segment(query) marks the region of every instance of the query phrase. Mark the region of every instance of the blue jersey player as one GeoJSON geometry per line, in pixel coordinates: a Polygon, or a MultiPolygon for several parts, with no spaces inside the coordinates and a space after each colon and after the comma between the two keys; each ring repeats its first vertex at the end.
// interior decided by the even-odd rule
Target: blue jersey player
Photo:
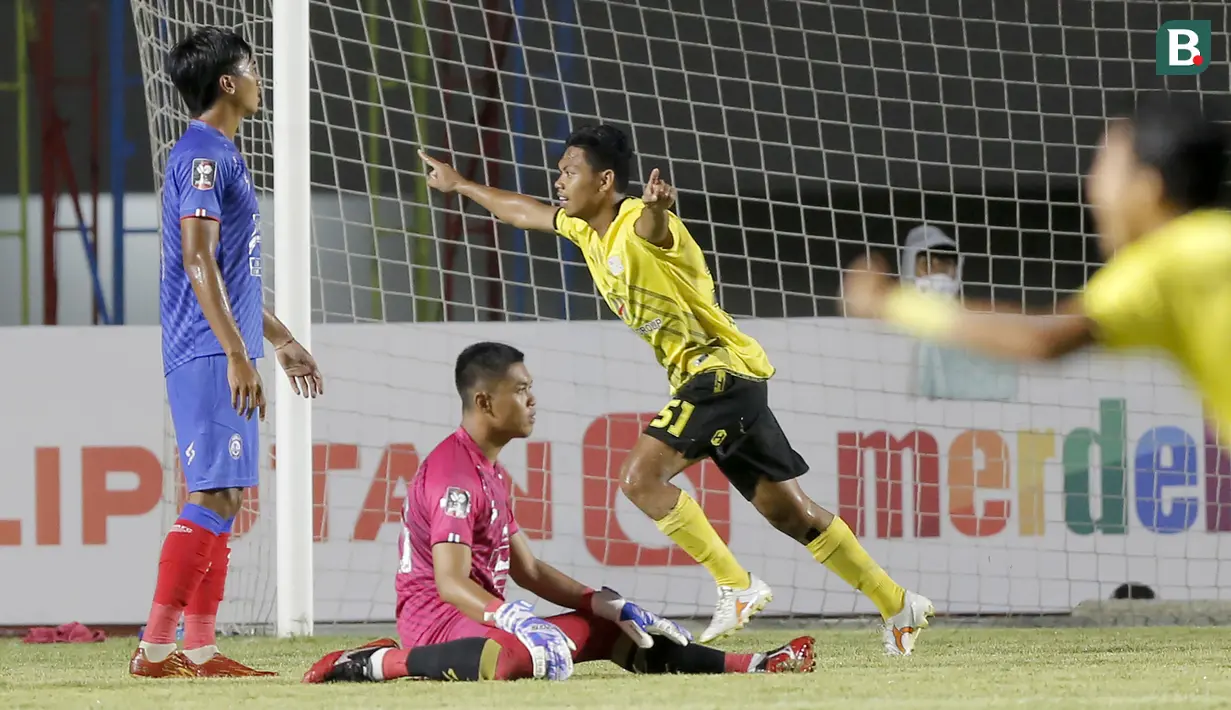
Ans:
{"type": "Polygon", "coordinates": [[[271,342],[295,392],[306,397],[322,393],[322,378],[312,357],[273,314],[263,308],[259,207],[246,163],[233,142],[241,120],[260,109],[261,83],[251,46],[236,32],[204,27],[179,42],[170,53],[166,69],[194,119],[169,156],[163,193],[161,272],[161,316],[164,369],[179,458],[189,490],[188,501],[164,540],[151,613],[139,646],[130,662],[130,674],[143,677],[230,677],[274,674],[253,669],[219,654],[215,639],[215,617],[224,592],[229,556],[229,535],[244,489],[258,484],[258,421],[265,417],[266,398],[255,361],[264,355],[263,337],[271,342]],[[182,614],[184,621],[184,652],[178,650],[174,635],[182,614]]]}

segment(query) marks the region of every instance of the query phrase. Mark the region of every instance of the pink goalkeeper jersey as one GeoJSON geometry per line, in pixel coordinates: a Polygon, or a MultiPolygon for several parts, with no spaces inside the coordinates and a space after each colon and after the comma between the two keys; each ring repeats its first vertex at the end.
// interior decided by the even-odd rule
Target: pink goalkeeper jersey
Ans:
{"type": "Polygon", "coordinates": [[[510,563],[510,537],[519,530],[512,513],[508,474],[500,465],[488,461],[468,433],[460,427],[426,457],[410,485],[402,512],[403,529],[399,543],[400,563],[396,577],[397,609],[399,633],[405,646],[431,642],[464,616],[457,609],[440,598],[435,583],[431,547],[443,542],[465,544],[472,549],[471,579],[495,596],[502,599],[510,563]]]}

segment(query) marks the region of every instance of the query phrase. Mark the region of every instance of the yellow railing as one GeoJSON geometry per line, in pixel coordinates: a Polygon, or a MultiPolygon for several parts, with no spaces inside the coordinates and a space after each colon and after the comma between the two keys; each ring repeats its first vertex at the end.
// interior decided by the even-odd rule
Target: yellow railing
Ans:
{"type": "Polygon", "coordinates": [[[17,238],[20,243],[20,262],[15,266],[21,285],[21,304],[22,324],[30,324],[30,302],[28,209],[30,196],[29,111],[28,103],[29,95],[28,47],[34,17],[27,5],[27,0],[15,0],[15,24],[16,76],[10,81],[0,81],[0,92],[13,94],[17,104],[16,154],[18,215],[16,228],[0,224],[0,238],[17,238]]]}

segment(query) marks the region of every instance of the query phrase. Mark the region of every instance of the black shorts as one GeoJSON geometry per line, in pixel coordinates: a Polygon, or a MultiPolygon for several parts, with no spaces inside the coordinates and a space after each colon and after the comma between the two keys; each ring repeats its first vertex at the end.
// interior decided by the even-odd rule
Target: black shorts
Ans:
{"type": "Polygon", "coordinates": [[[710,457],[743,497],[751,501],[760,478],[778,482],[797,478],[808,471],[808,464],[792,447],[768,405],[768,382],[743,378],[723,370],[714,370],[697,375],[683,385],[645,430],[646,434],[666,444],[690,460],[710,457]]]}

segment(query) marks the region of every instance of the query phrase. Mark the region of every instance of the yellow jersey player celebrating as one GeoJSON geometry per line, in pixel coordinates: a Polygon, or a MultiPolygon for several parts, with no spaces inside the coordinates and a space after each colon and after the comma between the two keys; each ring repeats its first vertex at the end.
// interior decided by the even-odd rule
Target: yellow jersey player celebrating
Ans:
{"type": "Polygon", "coordinates": [[[558,234],[579,245],[600,294],[616,314],[650,346],[666,371],[672,394],[669,402],[641,435],[623,465],[620,482],[625,495],[713,576],[719,589],[716,610],[700,641],[708,642],[739,629],[772,599],[771,588],[740,565],[692,497],[669,482],[694,462],[710,457],[740,493],[776,528],[807,547],[812,556],[875,602],[885,621],[884,646],[889,655],[908,655],[933,612],[930,600],[902,589],[872,560],[844,522],[809,499],[795,479],[808,470],[806,462],[793,450],[768,405],[767,381],[775,372],[759,342],[741,332],[716,302],[714,285],[702,252],[681,220],[671,212],[676,192],[653,169],[640,199],[626,195],[632,154],[628,139],[619,129],[602,125],[577,129],[567,140],[555,185],[561,207],[463,179],[453,168],[420,152],[430,169],[429,185],[443,192],[459,192],[515,227],[558,234]]]}
{"type": "Polygon", "coordinates": [[[1162,350],[1176,360],[1210,403],[1224,438],[1231,429],[1231,375],[1226,360],[1231,351],[1231,213],[1216,207],[1228,162],[1226,134],[1198,113],[1167,102],[1150,102],[1140,107],[1133,118],[1110,123],[1088,176],[1087,192],[1106,262],[1081,293],[1062,305],[1059,316],[1024,316],[963,311],[952,302],[891,286],[880,265],[860,268],[848,275],[845,291],[849,311],[854,315],[882,318],[918,336],[1002,356],[1028,360],[1052,360],[1094,342],[1114,349],[1149,348],[1162,350]]]}

